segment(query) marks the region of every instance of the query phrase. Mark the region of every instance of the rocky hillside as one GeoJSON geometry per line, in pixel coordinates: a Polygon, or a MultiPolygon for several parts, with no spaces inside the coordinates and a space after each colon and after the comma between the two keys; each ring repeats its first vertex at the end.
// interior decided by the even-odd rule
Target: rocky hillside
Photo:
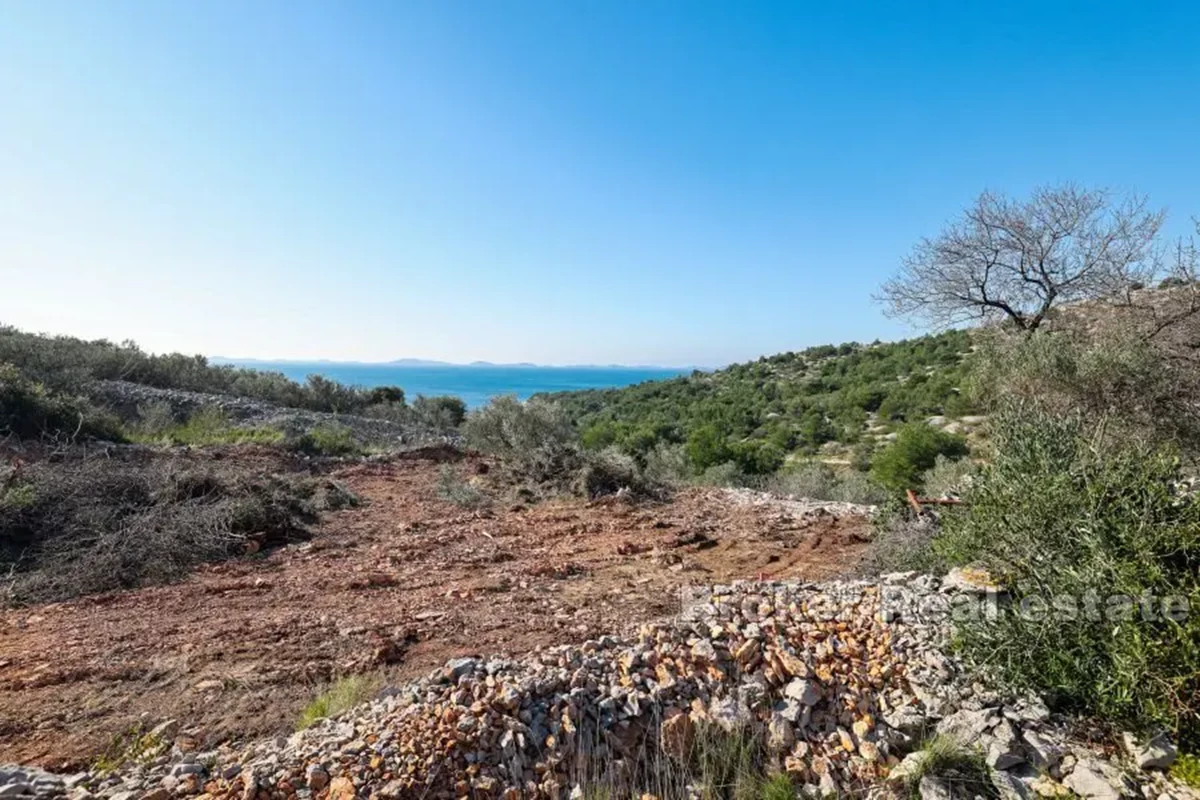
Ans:
{"type": "MultiPolygon", "coordinates": [[[[620,389],[580,391],[542,395],[559,403],[582,431],[584,441],[594,448],[614,444],[636,455],[651,451],[660,443],[677,444],[706,438],[726,447],[748,472],[772,471],[787,453],[807,453],[885,438],[899,422],[924,420],[932,416],[961,417],[971,411],[961,392],[965,370],[964,361],[972,349],[968,332],[955,331],[894,343],[828,345],[771,356],[708,373],[701,372],[671,380],[650,382],[620,389]]],[[[701,470],[709,464],[694,464],[701,470]]]]}

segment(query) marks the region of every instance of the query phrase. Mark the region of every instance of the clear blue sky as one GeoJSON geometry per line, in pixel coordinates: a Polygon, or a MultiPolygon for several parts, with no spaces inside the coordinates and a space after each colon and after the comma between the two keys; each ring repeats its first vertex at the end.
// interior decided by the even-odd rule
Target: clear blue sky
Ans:
{"type": "Polygon", "coordinates": [[[1182,233],[1200,210],[1200,4],[1193,2],[820,3],[623,0],[323,2],[84,2],[0,0],[0,320],[25,328],[138,341],[149,347],[234,356],[382,360],[406,356],[460,360],[717,364],[825,342],[899,337],[911,331],[883,317],[869,295],[921,235],[933,233],[985,186],[1021,194],[1037,183],[1069,180],[1142,191],[1171,211],[1171,232],[1182,233]]]}

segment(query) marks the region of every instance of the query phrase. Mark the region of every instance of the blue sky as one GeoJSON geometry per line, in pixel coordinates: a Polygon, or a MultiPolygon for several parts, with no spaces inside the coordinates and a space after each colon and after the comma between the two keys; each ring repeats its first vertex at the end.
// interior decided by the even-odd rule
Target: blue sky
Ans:
{"type": "Polygon", "coordinates": [[[1039,183],[1067,180],[1147,193],[1171,212],[1170,232],[1183,233],[1200,209],[1200,3],[800,3],[631,0],[327,2],[13,2],[0,5],[0,320],[23,328],[138,341],[148,348],[248,357],[383,360],[406,356],[454,360],[719,364],[819,343],[901,337],[913,331],[883,317],[869,295],[921,235],[933,233],[985,187],[1020,194],[1039,183]]]}

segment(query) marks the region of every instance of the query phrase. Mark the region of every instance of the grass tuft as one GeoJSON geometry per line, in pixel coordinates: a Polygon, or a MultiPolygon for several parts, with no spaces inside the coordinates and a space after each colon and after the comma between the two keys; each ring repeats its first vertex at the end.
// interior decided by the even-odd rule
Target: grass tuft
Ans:
{"type": "Polygon", "coordinates": [[[796,789],[791,777],[784,773],[780,773],[765,780],[762,784],[760,790],[760,800],[796,800],[796,789]]]}
{"type": "Polygon", "coordinates": [[[990,778],[986,762],[980,753],[964,746],[950,736],[937,735],[928,741],[921,750],[927,755],[908,778],[906,784],[911,800],[920,800],[919,784],[924,777],[937,778],[950,786],[952,797],[961,794],[994,799],[998,795],[990,778]],[[964,792],[954,792],[955,787],[962,787],[964,792]]]}
{"type": "Polygon", "coordinates": [[[381,681],[377,675],[355,675],[340,679],[318,695],[303,709],[297,722],[297,728],[302,731],[323,719],[336,716],[370,699],[378,691],[381,681]]]}

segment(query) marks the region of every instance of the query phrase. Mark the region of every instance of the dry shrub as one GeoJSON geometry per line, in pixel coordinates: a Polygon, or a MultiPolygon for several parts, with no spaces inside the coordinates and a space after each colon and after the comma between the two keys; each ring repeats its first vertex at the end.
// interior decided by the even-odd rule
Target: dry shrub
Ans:
{"type": "Polygon", "coordinates": [[[241,466],[232,460],[200,466],[187,458],[122,449],[102,456],[73,451],[55,463],[41,462],[25,467],[0,498],[0,573],[8,575],[7,599],[16,604],[61,600],[80,595],[167,582],[181,578],[198,565],[307,537],[306,524],[315,521],[318,510],[346,505],[348,492],[340,486],[305,477],[255,474],[261,469],[241,466]]]}
{"type": "Polygon", "coordinates": [[[574,488],[575,493],[590,499],[622,492],[633,499],[664,499],[669,490],[667,484],[656,479],[638,465],[633,458],[613,446],[596,453],[586,453],[584,463],[578,472],[574,488]]]}

